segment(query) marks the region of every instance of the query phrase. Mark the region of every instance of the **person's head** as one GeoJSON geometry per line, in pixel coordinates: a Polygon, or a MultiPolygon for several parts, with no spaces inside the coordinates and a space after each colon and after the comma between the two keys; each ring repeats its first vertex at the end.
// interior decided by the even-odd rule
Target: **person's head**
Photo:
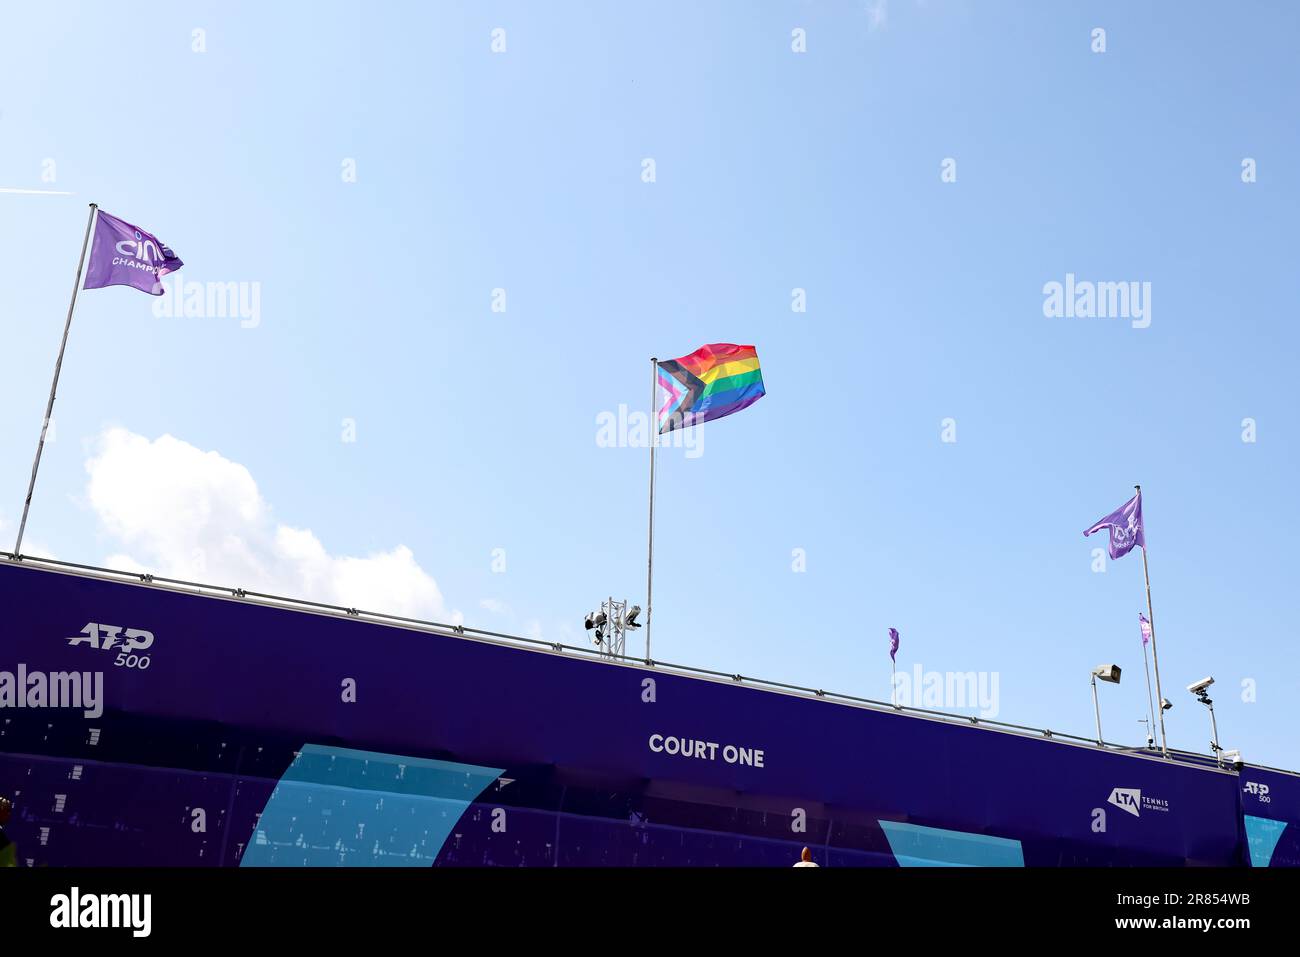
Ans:
{"type": "Polygon", "coordinates": [[[805,862],[811,862],[812,856],[809,847],[803,847],[801,854],[801,860],[805,862]]]}
{"type": "Polygon", "coordinates": [[[8,798],[0,797],[0,826],[7,824],[10,818],[12,809],[12,803],[8,798]]]}

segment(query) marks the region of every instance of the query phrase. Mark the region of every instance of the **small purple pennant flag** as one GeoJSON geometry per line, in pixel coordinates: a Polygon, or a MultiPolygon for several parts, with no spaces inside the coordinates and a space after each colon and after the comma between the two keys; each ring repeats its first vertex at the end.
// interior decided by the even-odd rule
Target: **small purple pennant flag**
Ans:
{"type": "Polygon", "coordinates": [[[128,285],[152,295],[163,295],[162,277],[181,268],[183,263],[171,250],[155,236],[103,211],[98,210],[89,264],[83,289],[101,288],[113,285],[128,285]]]}
{"type": "Polygon", "coordinates": [[[890,644],[890,653],[891,661],[896,660],[895,656],[899,646],[899,634],[896,628],[889,628],[890,644]]]}
{"type": "Polygon", "coordinates": [[[1086,537],[1105,528],[1109,528],[1110,532],[1109,555],[1111,559],[1117,559],[1125,555],[1136,546],[1145,547],[1145,542],[1141,503],[1141,491],[1115,511],[1097,522],[1083,533],[1086,537]]]}
{"type": "Polygon", "coordinates": [[[1149,643],[1151,636],[1151,624],[1144,614],[1139,613],[1140,629],[1144,646],[1149,643]]]}

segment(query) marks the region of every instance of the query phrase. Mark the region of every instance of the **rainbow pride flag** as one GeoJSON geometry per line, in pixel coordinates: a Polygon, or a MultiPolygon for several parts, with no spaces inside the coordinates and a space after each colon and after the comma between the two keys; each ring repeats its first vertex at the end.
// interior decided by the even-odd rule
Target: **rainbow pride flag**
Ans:
{"type": "Polygon", "coordinates": [[[720,343],[703,346],[689,355],[677,359],[658,362],[658,383],[667,396],[658,412],[659,434],[730,415],[751,405],[765,394],[758,357],[754,346],[720,343]]]}

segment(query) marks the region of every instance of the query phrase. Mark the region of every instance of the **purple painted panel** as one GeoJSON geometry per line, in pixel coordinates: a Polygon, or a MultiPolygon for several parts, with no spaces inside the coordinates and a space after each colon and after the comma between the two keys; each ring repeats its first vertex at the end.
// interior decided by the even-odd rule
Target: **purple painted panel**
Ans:
{"type": "MultiPolygon", "coordinates": [[[[866,862],[888,852],[877,818],[1019,839],[1028,864],[1228,864],[1243,861],[1237,776],[1232,774],[693,677],[415,631],[341,617],[225,600],[2,563],[0,585],[7,634],[0,669],[102,671],[107,712],[94,720],[61,711],[59,742],[35,742],[30,721],[0,743],[8,751],[76,755],[91,727],[100,728],[99,752],[117,763],[163,764],[276,779],[301,744],[318,743],[510,769],[528,803],[554,809],[556,788],[566,789],[565,808],[578,807],[572,836],[558,845],[559,863],[587,863],[594,852],[583,828],[641,858],[628,814],[641,814],[650,825],[702,833],[678,838],[685,860],[723,860],[726,842],[708,835],[744,831],[731,861],[768,861],[761,839],[773,841],[772,857],[789,856],[788,844],[832,842],[866,862]],[[136,646],[117,664],[127,640],[136,646]]],[[[530,862],[551,860],[554,850],[525,853],[530,862]]],[[[113,795],[103,813],[122,819],[113,795]]]]}

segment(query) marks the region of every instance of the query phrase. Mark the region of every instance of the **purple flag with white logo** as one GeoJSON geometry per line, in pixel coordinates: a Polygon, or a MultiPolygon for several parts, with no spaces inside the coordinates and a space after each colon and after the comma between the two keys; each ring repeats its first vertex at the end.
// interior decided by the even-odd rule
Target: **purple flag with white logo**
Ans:
{"type": "Polygon", "coordinates": [[[897,629],[891,627],[889,630],[890,642],[890,652],[891,660],[897,660],[894,658],[899,647],[899,634],[897,629]]]}
{"type": "Polygon", "coordinates": [[[1149,643],[1151,636],[1151,626],[1149,621],[1144,614],[1140,613],[1139,617],[1140,623],[1140,629],[1144,646],[1149,643]]]}
{"type": "Polygon", "coordinates": [[[171,250],[155,236],[103,211],[98,210],[90,258],[83,289],[100,288],[112,285],[128,285],[152,295],[163,295],[164,289],[160,281],[162,277],[181,268],[183,263],[171,250]]]}
{"type": "Polygon", "coordinates": [[[1108,527],[1110,531],[1109,556],[1113,559],[1117,559],[1125,555],[1136,546],[1145,547],[1145,541],[1141,507],[1141,491],[1114,512],[1098,521],[1083,533],[1085,537],[1108,527]]]}

